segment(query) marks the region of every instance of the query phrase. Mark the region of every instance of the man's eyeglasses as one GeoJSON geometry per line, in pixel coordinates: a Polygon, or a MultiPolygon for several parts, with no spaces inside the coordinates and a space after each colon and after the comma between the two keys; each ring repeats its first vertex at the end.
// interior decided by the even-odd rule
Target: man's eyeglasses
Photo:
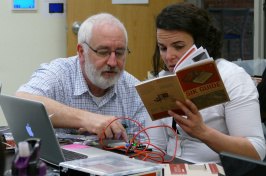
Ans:
{"type": "Polygon", "coordinates": [[[102,58],[106,58],[110,56],[112,52],[115,52],[116,59],[123,59],[127,56],[126,55],[130,53],[130,50],[128,48],[124,49],[118,49],[114,51],[112,51],[108,49],[102,49],[104,48],[96,50],[91,47],[88,43],[84,42],[85,44],[89,46],[91,50],[95,52],[97,55],[98,56],[102,58]]]}

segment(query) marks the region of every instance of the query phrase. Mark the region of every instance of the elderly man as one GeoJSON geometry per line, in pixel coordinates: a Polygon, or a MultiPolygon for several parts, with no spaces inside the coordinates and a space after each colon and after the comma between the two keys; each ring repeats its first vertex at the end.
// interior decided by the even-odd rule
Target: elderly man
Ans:
{"type": "MultiPolygon", "coordinates": [[[[126,30],[123,24],[115,17],[110,14],[103,13],[92,16],[85,20],[79,29],[77,49],[78,56],[57,59],[48,64],[42,64],[41,67],[34,72],[29,82],[21,86],[15,95],[18,97],[40,101],[44,103],[53,125],[56,128],[77,129],[80,134],[86,131],[90,133],[96,134],[100,137],[104,131],[103,137],[107,139],[122,139],[127,142],[128,136],[133,137],[140,129],[138,125],[134,120],[141,124],[144,128],[145,120],[146,110],[136,90],[134,85],[139,82],[135,77],[124,71],[126,56],[130,51],[127,47],[128,39],[126,30]],[[118,117],[127,117],[131,119],[122,119],[116,120],[105,130],[105,129],[111,122],[118,117]],[[123,126],[124,122],[128,127],[126,130],[123,126]]],[[[145,138],[145,134],[141,134],[136,138],[141,141],[145,138]]]]}

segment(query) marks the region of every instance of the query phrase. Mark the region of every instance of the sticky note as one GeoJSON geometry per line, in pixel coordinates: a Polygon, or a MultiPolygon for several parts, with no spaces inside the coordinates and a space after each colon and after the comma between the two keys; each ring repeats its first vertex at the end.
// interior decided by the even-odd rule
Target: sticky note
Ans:
{"type": "Polygon", "coordinates": [[[72,145],[67,145],[61,146],[62,148],[71,149],[77,149],[88,148],[90,147],[85,145],[79,144],[70,144],[72,145]]]}

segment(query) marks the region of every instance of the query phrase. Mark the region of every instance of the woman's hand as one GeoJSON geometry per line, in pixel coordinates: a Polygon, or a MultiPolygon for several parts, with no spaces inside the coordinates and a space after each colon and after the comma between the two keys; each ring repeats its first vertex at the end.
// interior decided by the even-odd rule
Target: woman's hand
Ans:
{"type": "Polygon", "coordinates": [[[195,105],[195,104],[190,101],[191,100],[187,100],[185,101],[186,105],[178,101],[176,101],[176,105],[184,112],[187,117],[187,118],[184,117],[175,113],[174,112],[169,110],[168,113],[171,116],[173,116],[176,122],[186,133],[192,137],[199,139],[200,139],[207,130],[207,127],[203,121],[202,117],[199,111],[195,105]]]}

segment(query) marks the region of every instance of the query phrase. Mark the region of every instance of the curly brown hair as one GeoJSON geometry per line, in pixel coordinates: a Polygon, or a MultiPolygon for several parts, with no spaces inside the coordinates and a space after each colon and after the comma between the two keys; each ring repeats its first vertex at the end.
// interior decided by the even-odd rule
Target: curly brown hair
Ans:
{"type": "MultiPolygon", "coordinates": [[[[196,46],[199,47],[201,46],[207,50],[210,56],[216,59],[221,57],[222,41],[222,33],[219,29],[214,26],[213,22],[212,17],[209,12],[202,8],[198,7],[193,4],[189,3],[174,3],[164,8],[159,14],[156,19],[156,29],[171,30],[177,30],[184,31],[190,34],[193,38],[196,46]]],[[[161,69],[167,69],[162,59],[161,60],[158,44],[157,46],[157,42],[155,50],[153,57],[153,63],[154,73],[156,77],[161,69]]]]}

